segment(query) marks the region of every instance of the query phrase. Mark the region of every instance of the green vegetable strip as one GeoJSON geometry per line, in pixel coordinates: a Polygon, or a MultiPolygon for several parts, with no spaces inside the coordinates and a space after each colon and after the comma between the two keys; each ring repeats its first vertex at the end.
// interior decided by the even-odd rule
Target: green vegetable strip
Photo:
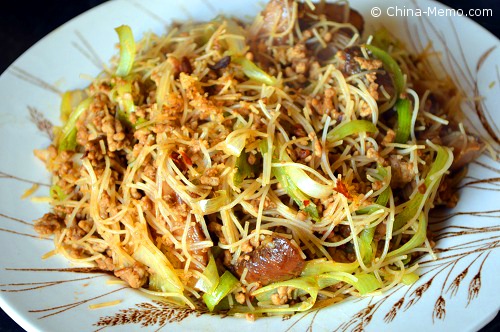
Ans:
{"type": "Polygon", "coordinates": [[[60,201],[64,200],[67,196],[64,192],[61,187],[57,185],[52,185],[54,186],[51,186],[49,191],[52,198],[53,197],[55,200],[60,201]]]}
{"type": "Polygon", "coordinates": [[[360,253],[364,263],[367,264],[372,261],[373,255],[373,250],[371,245],[373,240],[375,231],[375,227],[371,227],[363,230],[358,240],[359,247],[360,249],[360,253]]]}
{"type": "MultiPolygon", "coordinates": [[[[258,301],[263,302],[270,301],[272,296],[278,288],[283,286],[295,288],[298,296],[309,294],[310,296],[304,301],[296,305],[293,305],[287,308],[274,308],[256,309],[256,312],[288,312],[309,310],[315,304],[319,290],[337,283],[343,281],[355,287],[361,295],[370,293],[383,286],[373,274],[361,274],[352,276],[348,276],[344,273],[340,272],[329,272],[318,275],[305,276],[281,282],[274,283],[254,291],[251,295],[256,297],[258,301]]],[[[331,262],[317,262],[323,267],[327,266],[322,263],[333,263],[331,262]]],[[[314,271],[311,268],[310,272],[314,271]]]]}
{"type": "Polygon", "coordinates": [[[60,136],[58,142],[59,146],[58,147],[59,151],[68,150],[75,150],[77,145],[76,138],[77,131],[76,128],[76,123],[79,118],[89,107],[92,101],[91,97],[83,100],[70,115],[67,121],[61,131],[60,136]]]}
{"type": "Polygon", "coordinates": [[[239,187],[243,181],[243,180],[252,175],[253,171],[253,170],[251,166],[248,162],[248,154],[243,150],[240,155],[240,156],[237,157],[235,165],[236,171],[233,178],[233,182],[235,186],[239,187]]]}
{"type": "Polygon", "coordinates": [[[424,182],[427,189],[425,194],[423,194],[418,191],[404,208],[403,211],[395,216],[394,227],[394,231],[396,231],[403,227],[406,223],[417,217],[420,213],[423,207],[423,201],[429,194],[435,188],[439,185],[440,179],[436,180],[433,187],[431,178],[435,174],[441,171],[443,175],[446,170],[445,167],[449,160],[450,154],[448,153],[449,149],[441,146],[437,146],[437,155],[426,177],[424,182]]]}
{"type": "Polygon", "coordinates": [[[67,121],[73,109],[72,100],[72,91],[68,91],[63,94],[60,107],[60,117],[62,122],[63,122],[67,121]]]}
{"type": "Polygon", "coordinates": [[[393,77],[394,85],[396,89],[397,97],[404,91],[404,77],[401,69],[398,64],[388,53],[377,47],[373,45],[365,45],[365,48],[369,51],[384,64],[384,66],[393,77]]]}
{"type": "Polygon", "coordinates": [[[231,37],[228,36],[225,40],[228,46],[228,51],[229,55],[234,56],[240,56],[244,54],[246,46],[245,37],[245,32],[242,27],[237,24],[234,20],[230,19],[226,21],[226,31],[231,37]],[[238,36],[243,38],[236,38],[232,36],[238,36]]]}
{"type": "MultiPolygon", "coordinates": [[[[295,184],[292,180],[287,173],[287,167],[272,167],[272,173],[285,190],[290,197],[295,201],[299,208],[308,214],[313,220],[318,221],[320,220],[318,210],[317,212],[317,207],[308,196],[303,193],[295,184]]],[[[278,162],[277,160],[273,160],[273,162],[278,162]]]]}
{"type": "MultiPolygon", "coordinates": [[[[389,186],[377,197],[377,198],[375,202],[377,205],[385,207],[387,204],[389,200],[391,194],[391,190],[389,186]]],[[[387,177],[388,173],[387,169],[382,166],[379,164],[377,164],[377,172],[381,178],[385,179],[387,177]]],[[[356,211],[357,214],[369,214],[374,212],[379,208],[375,207],[366,207],[368,208],[361,209],[356,211]]]]}
{"type": "Polygon", "coordinates": [[[207,278],[201,277],[196,284],[197,288],[206,293],[213,293],[217,287],[219,283],[219,276],[215,260],[213,255],[209,252],[209,262],[207,266],[203,272],[203,276],[207,278]]]}
{"type": "Polygon", "coordinates": [[[330,272],[339,272],[352,273],[358,269],[359,265],[357,262],[347,263],[341,263],[330,261],[323,259],[316,259],[307,262],[301,274],[303,276],[315,276],[330,272]]]}
{"type": "Polygon", "coordinates": [[[390,196],[391,192],[391,191],[390,187],[387,187],[377,198],[375,202],[375,206],[370,206],[360,209],[356,211],[356,214],[360,215],[365,214],[371,214],[380,209],[380,208],[376,206],[380,206],[384,207],[386,206],[390,196]]]}
{"type": "Polygon", "coordinates": [[[310,310],[314,304],[318,295],[319,287],[315,277],[306,276],[272,284],[261,288],[251,293],[251,295],[256,297],[259,301],[269,301],[271,296],[278,288],[283,286],[295,288],[303,294],[309,294],[310,296],[304,301],[294,306],[291,306],[287,308],[272,308],[259,309],[265,312],[279,312],[302,311],[310,310]]]}
{"type": "Polygon", "coordinates": [[[60,108],[60,118],[63,123],[67,121],[73,109],[78,106],[78,105],[85,97],[85,92],[81,90],[71,90],[65,92],[62,97],[60,108]]]}
{"type": "Polygon", "coordinates": [[[370,293],[381,287],[382,287],[382,283],[372,274],[358,274],[349,277],[344,274],[332,272],[330,273],[326,273],[317,277],[324,280],[320,283],[325,284],[328,282],[334,284],[335,282],[342,281],[353,286],[361,295],[366,295],[364,294],[370,293]]]}
{"type": "Polygon", "coordinates": [[[210,311],[213,311],[217,304],[224,298],[232,291],[233,291],[238,284],[239,283],[238,279],[233,276],[229,271],[225,271],[223,275],[220,277],[219,282],[216,288],[213,292],[209,293],[205,293],[202,298],[210,311]]]}
{"type": "Polygon", "coordinates": [[[326,283],[334,284],[339,281],[342,281],[353,286],[361,295],[366,295],[364,294],[370,293],[381,287],[382,287],[382,283],[372,274],[356,274],[352,276],[346,276],[345,274],[336,272],[330,272],[318,276],[318,281],[322,279],[321,284],[328,284],[326,283]]]}
{"type": "Polygon", "coordinates": [[[134,61],[136,53],[136,46],[134,38],[132,31],[130,27],[126,25],[122,25],[115,29],[119,37],[120,49],[120,57],[118,65],[116,71],[116,75],[123,77],[127,76],[130,72],[132,68],[134,61]]]}
{"type": "Polygon", "coordinates": [[[251,79],[264,84],[273,86],[277,83],[276,79],[268,74],[251,61],[244,57],[239,57],[235,56],[237,57],[233,57],[233,62],[237,63],[237,64],[241,65],[243,71],[245,75],[251,79]]]}
{"type": "MultiPolygon", "coordinates": [[[[357,274],[359,275],[355,275],[355,276],[358,280],[354,282],[350,279],[346,278],[345,280],[341,280],[355,287],[361,295],[366,295],[364,294],[370,293],[381,287],[382,287],[382,283],[372,274],[357,274]]],[[[339,278],[338,275],[336,278],[340,279],[339,278]]]]}
{"type": "MultiPolygon", "coordinates": [[[[375,231],[375,227],[370,227],[362,231],[359,240],[359,244],[361,255],[363,257],[363,261],[366,265],[372,260],[373,254],[373,250],[371,244],[372,243],[375,231]]],[[[355,213],[359,215],[364,214],[371,214],[380,209],[379,207],[385,207],[389,200],[392,191],[389,185],[377,198],[375,202],[376,206],[369,206],[365,208],[357,210],[355,213]]],[[[378,164],[377,170],[380,175],[385,178],[387,175],[387,170],[378,164]]]]}
{"type": "Polygon", "coordinates": [[[344,122],[334,128],[329,132],[327,136],[327,140],[332,142],[340,140],[348,136],[362,132],[368,132],[373,133],[377,132],[377,128],[372,122],[365,120],[354,120],[352,121],[344,122]]]}
{"type": "Polygon", "coordinates": [[[208,199],[204,199],[193,203],[193,211],[199,214],[206,215],[214,213],[220,211],[221,207],[228,204],[228,198],[226,190],[220,190],[216,192],[217,196],[208,199]]]}
{"type": "MultiPolygon", "coordinates": [[[[371,227],[363,230],[359,238],[359,243],[361,255],[365,264],[371,261],[373,256],[373,252],[371,244],[372,243],[375,231],[375,227],[371,227]]],[[[391,190],[388,186],[377,198],[375,203],[380,206],[385,207],[388,201],[391,194],[391,190]]],[[[370,214],[375,212],[379,208],[375,207],[369,207],[357,211],[357,214],[370,214]]]]}
{"type": "Polygon", "coordinates": [[[396,103],[395,107],[396,107],[398,118],[395,141],[397,143],[407,143],[410,136],[411,128],[412,113],[411,108],[411,102],[407,99],[399,99],[396,103]]]}
{"type": "Polygon", "coordinates": [[[121,110],[126,114],[128,121],[128,118],[133,111],[134,113],[135,107],[134,102],[132,96],[132,82],[129,80],[118,80],[116,88],[119,96],[121,98],[120,101],[121,110]]]}
{"type": "Polygon", "coordinates": [[[397,249],[388,253],[387,258],[395,256],[400,255],[408,251],[421,245],[425,242],[426,238],[427,230],[427,219],[422,211],[418,218],[419,222],[418,224],[418,228],[416,232],[410,240],[403,245],[397,249]]]}
{"type": "Polygon", "coordinates": [[[411,273],[407,274],[404,274],[401,280],[402,283],[406,285],[411,285],[415,283],[419,278],[419,276],[415,273],[411,273]]]}
{"type": "MultiPolygon", "coordinates": [[[[287,172],[287,167],[273,167],[271,171],[281,185],[285,190],[290,197],[295,201],[299,208],[308,214],[313,220],[318,221],[320,220],[319,214],[317,210],[317,206],[313,203],[309,196],[303,193],[298,187],[287,172]]],[[[259,148],[263,156],[266,153],[268,153],[267,141],[261,141],[259,144],[259,148]]],[[[279,162],[275,157],[271,160],[274,164],[279,162]]]]}
{"type": "Polygon", "coordinates": [[[161,251],[148,239],[142,239],[141,243],[133,254],[133,258],[143,264],[149,267],[151,272],[149,279],[149,284],[151,289],[164,292],[172,292],[182,294],[184,287],[174,270],[172,265],[161,251]]]}

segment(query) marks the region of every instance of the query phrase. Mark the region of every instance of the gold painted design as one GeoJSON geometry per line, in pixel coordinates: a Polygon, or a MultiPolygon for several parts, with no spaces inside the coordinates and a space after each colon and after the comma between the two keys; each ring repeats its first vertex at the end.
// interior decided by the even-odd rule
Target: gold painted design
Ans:
{"type": "Polygon", "coordinates": [[[104,63],[92,46],[83,35],[80,31],[76,30],[75,33],[79,42],[73,41],[71,44],[86,58],[98,69],[101,70],[104,68],[104,63]]]}
{"type": "Polygon", "coordinates": [[[134,6],[146,13],[147,15],[165,25],[165,26],[169,25],[169,22],[168,22],[160,16],[155,13],[140,3],[141,2],[137,2],[133,4],[135,5],[134,6]]]}
{"type": "Polygon", "coordinates": [[[30,115],[30,120],[36,125],[38,130],[47,135],[50,140],[52,141],[54,137],[53,128],[53,124],[45,117],[43,113],[39,111],[35,108],[30,106],[28,106],[28,110],[30,115]]]}
{"type": "Polygon", "coordinates": [[[19,67],[13,65],[6,70],[14,76],[28,83],[45,90],[58,95],[62,95],[62,92],[54,85],[48,83],[40,78],[29,72],[19,67]]]}
{"type": "Polygon", "coordinates": [[[82,305],[99,299],[107,296],[121,291],[128,288],[126,287],[122,287],[102,294],[97,296],[74,302],[69,303],[62,305],[41,309],[37,309],[29,310],[30,313],[46,313],[39,317],[37,319],[42,319],[50,317],[67,311],[73,309],[82,305]]]}
{"type": "Polygon", "coordinates": [[[94,325],[100,327],[100,330],[106,327],[133,324],[139,324],[143,327],[159,326],[158,330],[160,329],[169,323],[180,322],[192,315],[197,317],[205,313],[185,307],[179,307],[160,301],[152,300],[152,302],[137,303],[135,308],[129,308],[120,310],[119,312],[112,316],[101,317],[94,325]]]}
{"type": "Polygon", "coordinates": [[[82,281],[98,278],[103,276],[99,275],[96,275],[94,276],[64,280],[58,280],[42,282],[15,283],[0,284],[0,292],[24,292],[39,289],[55,286],[67,283],[82,281]]]}
{"type": "Polygon", "coordinates": [[[45,183],[42,183],[35,181],[23,178],[15,175],[9,174],[5,172],[0,171],[0,179],[12,179],[21,182],[32,184],[32,185],[35,184],[40,185],[38,186],[50,187],[50,185],[45,183]]]}

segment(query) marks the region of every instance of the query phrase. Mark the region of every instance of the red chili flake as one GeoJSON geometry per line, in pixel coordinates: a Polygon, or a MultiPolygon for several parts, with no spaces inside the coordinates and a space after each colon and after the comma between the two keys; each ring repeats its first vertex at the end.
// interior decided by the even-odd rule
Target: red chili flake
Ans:
{"type": "Polygon", "coordinates": [[[176,152],[172,152],[170,155],[170,157],[173,161],[176,166],[183,172],[187,170],[187,167],[185,162],[180,154],[176,152]]]}
{"type": "Polygon", "coordinates": [[[304,200],[303,203],[306,208],[310,203],[310,201],[308,200],[304,200]]]}
{"type": "Polygon", "coordinates": [[[186,165],[191,166],[193,165],[191,158],[185,153],[181,151],[180,152],[181,157],[182,155],[182,159],[186,165]]]}
{"type": "Polygon", "coordinates": [[[349,192],[345,184],[341,181],[337,181],[337,186],[333,189],[336,191],[340,193],[346,197],[346,198],[351,199],[352,199],[352,197],[349,193],[349,192]]]}
{"type": "Polygon", "coordinates": [[[425,193],[427,189],[426,185],[424,184],[426,183],[422,183],[419,187],[418,185],[418,189],[419,193],[424,194],[425,194],[425,193]]]}

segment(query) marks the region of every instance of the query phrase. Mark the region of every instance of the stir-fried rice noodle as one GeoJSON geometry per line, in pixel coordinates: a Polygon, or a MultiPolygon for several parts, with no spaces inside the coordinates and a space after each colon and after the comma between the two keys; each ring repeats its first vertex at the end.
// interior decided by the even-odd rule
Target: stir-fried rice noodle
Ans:
{"type": "Polygon", "coordinates": [[[84,89],[65,92],[61,109],[62,127],[56,130],[56,138],[48,149],[36,152],[52,173],[51,202],[54,210],[35,222],[35,228],[41,235],[54,235],[55,250],[45,256],[61,254],[77,264],[91,264],[116,275],[132,287],[174,303],[238,315],[248,314],[261,315],[287,314],[337,302],[348,297],[378,294],[402,283],[411,284],[418,279],[418,256],[431,252],[434,243],[427,233],[429,210],[438,205],[454,206],[458,200],[454,188],[464,174],[464,167],[482,152],[484,143],[460,124],[459,108],[462,95],[445,75],[438,76],[430,67],[434,55],[427,49],[416,55],[382,27],[363,40],[363,17],[346,5],[274,0],[249,24],[223,16],[206,23],[175,23],[164,36],[148,33],[136,42],[129,27],[118,27],[120,51],[110,66],[84,89]]]}

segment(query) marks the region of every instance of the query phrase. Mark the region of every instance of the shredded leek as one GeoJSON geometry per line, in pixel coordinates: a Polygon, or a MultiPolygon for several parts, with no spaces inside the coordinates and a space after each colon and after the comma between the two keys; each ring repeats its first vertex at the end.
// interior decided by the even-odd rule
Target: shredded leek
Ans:
{"type": "Polygon", "coordinates": [[[399,99],[396,103],[395,107],[396,107],[398,118],[395,141],[397,143],[407,143],[410,136],[411,126],[412,111],[411,110],[411,104],[410,100],[406,99],[399,99]]]}
{"type": "Polygon", "coordinates": [[[201,277],[196,284],[195,287],[206,293],[213,293],[217,287],[219,283],[219,276],[215,260],[213,255],[209,252],[209,262],[206,267],[203,273],[203,277],[201,277]]]}
{"type": "MultiPolygon", "coordinates": [[[[342,281],[351,285],[363,296],[374,291],[382,286],[379,280],[372,274],[362,274],[350,275],[344,272],[327,272],[319,275],[309,276],[303,276],[290,280],[274,283],[252,292],[252,296],[256,296],[257,300],[263,302],[270,301],[271,297],[279,287],[292,287],[296,289],[297,296],[308,295],[310,296],[299,304],[288,306],[290,307],[266,309],[266,313],[270,311],[274,312],[305,311],[313,307],[316,301],[319,290],[323,288],[328,287],[342,281]]],[[[256,312],[261,311],[257,309],[256,312]]]]}
{"type": "Polygon", "coordinates": [[[237,24],[233,19],[229,19],[225,21],[226,25],[226,30],[229,35],[225,40],[228,46],[228,55],[235,56],[242,56],[245,52],[247,47],[246,42],[245,36],[245,32],[242,27],[237,24]]]}
{"type": "Polygon", "coordinates": [[[356,271],[359,266],[359,262],[345,263],[341,263],[332,261],[328,261],[324,259],[316,259],[307,262],[301,274],[303,276],[313,276],[323,274],[329,272],[341,272],[352,273],[356,271]]]}
{"type": "MultiPolygon", "coordinates": [[[[270,285],[260,288],[253,292],[251,295],[262,299],[269,298],[270,294],[274,293],[277,288],[285,286],[288,287],[292,287],[297,289],[303,291],[304,294],[308,294],[309,296],[306,300],[302,302],[287,308],[272,308],[266,309],[266,312],[284,312],[304,311],[309,310],[314,304],[318,295],[319,287],[317,283],[316,278],[307,276],[284,281],[275,283],[270,285]]],[[[258,308],[256,312],[259,312],[258,308]]]]}
{"type": "Polygon", "coordinates": [[[222,145],[222,148],[227,154],[235,156],[239,156],[242,152],[245,147],[246,141],[249,135],[248,133],[245,133],[234,136],[228,136],[222,145]]]}
{"type": "Polygon", "coordinates": [[[225,271],[221,277],[220,276],[219,282],[216,288],[213,292],[208,293],[208,292],[204,294],[202,298],[210,311],[213,311],[214,309],[221,301],[225,297],[234,290],[239,283],[238,279],[233,276],[229,271],[225,271]]]}
{"type": "Polygon", "coordinates": [[[214,213],[219,211],[222,207],[228,203],[228,198],[226,190],[221,190],[216,192],[217,196],[213,198],[200,200],[200,201],[193,203],[193,210],[198,213],[205,215],[214,213]]]}
{"type": "Polygon", "coordinates": [[[58,139],[58,145],[59,151],[68,150],[75,150],[77,145],[76,138],[77,131],[76,127],[76,123],[79,118],[89,107],[92,101],[92,98],[87,98],[78,104],[76,108],[70,115],[67,121],[61,130],[60,135],[58,139]]]}
{"type": "Polygon", "coordinates": [[[388,53],[381,49],[373,45],[365,45],[365,48],[368,50],[377,58],[383,63],[386,69],[393,77],[394,85],[396,89],[397,97],[404,91],[405,80],[401,69],[398,64],[388,53]]]}
{"type": "Polygon", "coordinates": [[[128,75],[132,69],[136,53],[136,46],[134,38],[132,31],[130,27],[126,25],[121,25],[115,29],[119,37],[120,49],[120,57],[118,65],[116,71],[116,75],[119,76],[124,77],[128,75]]]}
{"type": "Polygon", "coordinates": [[[438,187],[441,178],[447,170],[446,165],[450,163],[450,158],[454,158],[449,149],[449,148],[436,145],[437,152],[436,157],[424,181],[426,188],[426,192],[423,194],[418,191],[416,193],[410,200],[402,212],[395,216],[394,227],[394,231],[398,230],[408,222],[412,220],[418,216],[422,210],[424,204],[423,203],[424,199],[429,196],[432,191],[438,187]],[[439,178],[435,179],[436,174],[439,174],[439,178]]]}
{"type": "Polygon", "coordinates": [[[411,285],[415,283],[419,278],[419,276],[415,273],[407,273],[409,274],[404,274],[402,277],[401,282],[406,285],[411,285]]]}
{"type": "MultiPolygon", "coordinates": [[[[314,202],[312,202],[311,198],[302,191],[303,186],[299,187],[297,180],[309,181],[303,177],[309,177],[304,173],[299,175],[299,179],[291,177],[290,171],[293,167],[272,167],[271,171],[288,195],[295,201],[299,208],[308,214],[314,221],[319,221],[320,219],[317,207],[314,202]]],[[[260,141],[259,147],[263,156],[268,152],[267,141],[260,141]]],[[[283,157],[287,161],[291,161],[291,158],[285,153],[283,157]]],[[[272,158],[273,163],[277,163],[279,162],[276,158],[272,158]]],[[[298,173],[293,173],[296,178],[298,173]]],[[[309,178],[311,182],[314,180],[309,178]]],[[[310,187],[305,190],[311,189],[310,187]]]]}
{"type": "Polygon", "coordinates": [[[64,123],[68,120],[70,115],[74,108],[78,106],[78,104],[87,96],[83,90],[70,90],[63,93],[60,108],[60,120],[64,123]]]}
{"type": "Polygon", "coordinates": [[[118,118],[123,124],[131,125],[130,118],[131,113],[135,111],[135,107],[132,95],[132,83],[130,79],[117,79],[116,83],[116,87],[115,87],[117,95],[116,100],[119,106],[118,113],[118,118]]]}
{"type": "Polygon", "coordinates": [[[233,62],[240,65],[244,74],[251,79],[257,82],[272,86],[277,84],[276,78],[272,77],[250,60],[244,57],[235,56],[232,59],[233,62]]]}
{"type": "Polygon", "coordinates": [[[149,267],[150,271],[149,281],[149,285],[151,289],[163,292],[182,293],[184,288],[182,283],[168,260],[162,252],[148,239],[143,239],[133,254],[133,258],[145,265],[149,267]]]}
{"type": "Polygon", "coordinates": [[[317,221],[321,220],[320,219],[316,204],[311,201],[310,197],[304,194],[295,183],[287,172],[287,167],[272,167],[272,173],[291,198],[295,201],[299,208],[308,214],[313,220],[317,221]]]}
{"type": "Polygon", "coordinates": [[[388,253],[386,257],[391,257],[395,256],[400,255],[408,251],[421,245],[425,242],[427,233],[427,219],[422,211],[418,218],[418,228],[417,230],[410,240],[398,248],[388,253]]]}
{"type": "Polygon", "coordinates": [[[60,201],[64,200],[68,195],[65,194],[62,188],[58,185],[52,185],[49,190],[51,197],[53,197],[55,200],[60,201]]]}
{"type": "Polygon", "coordinates": [[[332,272],[334,273],[328,273],[322,276],[324,277],[328,277],[345,282],[353,286],[361,295],[365,295],[374,291],[381,287],[382,283],[372,274],[357,274],[348,277],[343,274],[332,272]]]}
{"type": "Polygon", "coordinates": [[[356,134],[363,132],[367,132],[374,133],[378,131],[376,126],[372,122],[365,120],[354,120],[350,121],[346,121],[333,128],[327,135],[327,140],[331,141],[331,142],[340,140],[346,137],[351,135],[356,134]]]}
{"type": "Polygon", "coordinates": [[[236,159],[236,165],[235,163],[236,172],[233,177],[233,184],[236,186],[240,186],[244,179],[252,175],[253,174],[253,170],[252,166],[248,163],[248,155],[245,151],[241,151],[243,152],[236,159]]]}
{"type": "MultiPolygon", "coordinates": [[[[372,260],[373,256],[373,252],[372,243],[374,235],[376,229],[372,226],[363,230],[358,238],[361,256],[363,258],[363,262],[367,264],[372,260]]],[[[392,193],[392,189],[388,186],[377,198],[375,202],[375,205],[360,209],[356,211],[356,214],[370,214],[374,213],[382,207],[386,206],[392,193]]],[[[381,166],[379,164],[377,168],[379,174],[384,178],[387,176],[387,170],[381,166]]]]}

